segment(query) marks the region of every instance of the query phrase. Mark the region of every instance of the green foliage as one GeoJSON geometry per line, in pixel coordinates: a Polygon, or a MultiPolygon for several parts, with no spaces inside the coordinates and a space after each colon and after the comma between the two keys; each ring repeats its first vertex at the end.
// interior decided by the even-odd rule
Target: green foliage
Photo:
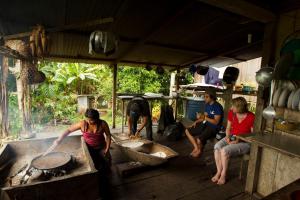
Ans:
{"type": "Polygon", "coordinates": [[[61,86],[65,88],[68,87],[68,90],[74,92],[75,90],[77,94],[88,94],[92,88],[95,83],[99,82],[99,80],[96,75],[95,73],[99,70],[100,66],[99,65],[93,66],[87,64],[71,63],[59,63],[55,65],[54,63],[50,64],[44,63],[40,68],[41,71],[45,73],[47,77],[51,77],[49,81],[54,82],[61,86]]]}
{"type": "MultiPolygon", "coordinates": [[[[77,113],[77,94],[91,94],[95,96],[96,100],[93,107],[99,108],[103,103],[96,102],[99,98],[107,105],[112,99],[113,78],[112,69],[105,65],[94,65],[73,63],[62,63],[44,62],[39,65],[39,70],[45,73],[47,80],[42,84],[36,86],[32,92],[32,105],[33,121],[40,124],[47,123],[53,120],[75,122],[83,118],[83,116],[77,113]]],[[[155,71],[147,71],[142,68],[126,67],[128,66],[118,68],[118,93],[143,93],[148,92],[161,93],[168,95],[169,91],[170,75],[167,71],[162,75],[155,74],[155,71]]],[[[107,109],[107,114],[102,117],[110,123],[111,123],[111,110],[107,109]]],[[[117,123],[121,123],[121,111],[118,110],[117,123]]]]}
{"type": "Polygon", "coordinates": [[[119,70],[118,77],[118,92],[123,93],[143,93],[147,92],[162,93],[166,95],[168,95],[170,84],[170,73],[165,72],[163,75],[159,75],[154,71],[148,71],[143,68],[129,67],[121,67],[117,69],[119,70]]]}
{"type": "Polygon", "coordinates": [[[102,65],[98,65],[98,67],[95,73],[96,76],[99,81],[96,83],[95,84],[93,88],[93,94],[101,96],[106,102],[110,101],[112,97],[113,79],[113,75],[112,71],[108,66],[102,65]]]}

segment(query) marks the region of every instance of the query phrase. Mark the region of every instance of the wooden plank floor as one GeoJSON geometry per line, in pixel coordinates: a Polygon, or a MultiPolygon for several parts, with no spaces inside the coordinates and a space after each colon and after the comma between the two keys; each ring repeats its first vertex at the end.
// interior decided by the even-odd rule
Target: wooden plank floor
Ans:
{"type": "Polygon", "coordinates": [[[191,146],[188,142],[186,138],[177,142],[170,142],[159,137],[154,138],[161,143],[172,148],[181,155],[165,165],[134,174],[125,178],[121,178],[116,171],[116,164],[128,161],[124,157],[113,144],[111,150],[113,161],[113,172],[111,176],[111,199],[116,200],[148,200],[152,199],[171,200],[175,199],[186,200],[239,200],[251,200],[250,196],[244,193],[244,182],[238,180],[239,169],[240,165],[240,158],[235,158],[231,160],[229,171],[229,180],[225,185],[221,186],[215,184],[211,182],[211,178],[216,171],[213,156],[213,143],[207,143],[203,156],[199,159],[194,159],[188,156],[191,150],[191,146]]]}

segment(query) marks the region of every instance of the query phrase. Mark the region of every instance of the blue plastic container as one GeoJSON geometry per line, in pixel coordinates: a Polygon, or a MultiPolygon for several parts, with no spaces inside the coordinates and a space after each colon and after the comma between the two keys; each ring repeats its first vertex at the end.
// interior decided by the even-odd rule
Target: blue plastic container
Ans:
{"type": "Polygon", "coordinates": [[[191,120],[195,121],[196,119],[196,113],[199,112],[204,113],[205,108],[205,104],[204,100],[193,100],[187,99],[186,106],[186,110],[185,117],[191,120]]]}

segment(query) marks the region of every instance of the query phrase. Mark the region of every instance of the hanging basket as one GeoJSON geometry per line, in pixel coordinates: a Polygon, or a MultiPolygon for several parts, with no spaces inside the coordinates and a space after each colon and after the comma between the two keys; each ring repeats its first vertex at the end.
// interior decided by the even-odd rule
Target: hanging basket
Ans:
{"type": "Polygon", "coordinates": [[[44,73],[39,71],[38,70],[35,64],[25,61],[23,62],[25,62],[21,71],[20,76],[23,80],[26,80],[28,84],[37,84],[42,82],[45,81],[46,77],[44,73]]]}

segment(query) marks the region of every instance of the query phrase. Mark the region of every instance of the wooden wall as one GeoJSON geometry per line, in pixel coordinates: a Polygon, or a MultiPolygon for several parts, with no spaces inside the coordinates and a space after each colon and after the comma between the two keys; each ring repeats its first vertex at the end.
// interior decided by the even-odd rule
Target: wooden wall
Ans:
{"type": "MultiPolygon", "coordinates": [[[[262,195],[265,196],[300,178],[300,159],[288,156],[269,149],[263,148],[258,183],[257,188],[257,192],[262,195]]],[[[276,44],[276,60],[278,60],[281,47],[287,36],[300,29],[300,10],[296,10],[291,12],[285,13],[279,16],[277,27],[276,44]]],[[[290,132],[274,131],[279,134],[287,135],[294,138],[299,140],[300,136],[299,131],[290,132]]],[[[300,113],[295,111],[285,110],[284,115],[287,119],[293,116],[299,120],[300,113]]],[[[267,126],[271,131],[271,122],[267,122],[267,126]]]]}

